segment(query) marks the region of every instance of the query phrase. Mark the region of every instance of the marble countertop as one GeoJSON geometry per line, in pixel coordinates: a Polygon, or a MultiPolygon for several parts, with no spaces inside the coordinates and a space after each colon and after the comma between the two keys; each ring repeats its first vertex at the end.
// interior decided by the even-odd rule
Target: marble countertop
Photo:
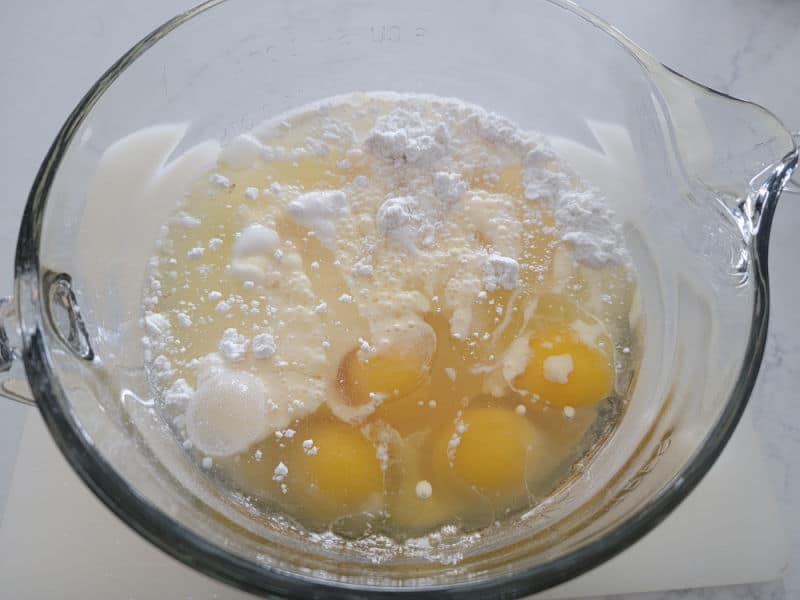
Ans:
{"type": "MultiPolygon", "coordinates": [[[[634,3],[621,0],[579,0],[579,4],[609,21],[665,64],[690,77],[731,95],[761,104],[776,114],[791,131],[800,131],[800,79],[797,75],[800,52],[800,3],[792,0],[668,0],[634,3]]],[[[800,258],[800,195],[786,196],[777,210],[770,247],[772,310],[767,347],[758,380],[750,400],[752,417],[768,462],[770,476],[785,523],[790,548],[789,565],[782,581],[743,586],[625,596],[625,600],[747,599],[772,600],[800,598],[800,412],[798,408],[800,377],[800,312],[796,309],[800,291],[797,263],[800,258]]]]}
{"type": "MultiPolygon", "coordinates": [[[[193,4],[192,0],[140,0],[133,2],[85,0],[79,4],[42,0],[32,3],[1,3],[0,13],[0,113],[4,127],[0,142],[0,179],[2,185],[0,233],[0,296],[10,293],[12,285],[12,264],[17,228],[29,186],[53,136],[79,98],[107,66],[147,32],[171,16],[193,4]]],[[[583,0],[579,3],[607,20],[670,67],[723,92],[762,104],[780,117],[791,131],[800,131],[800,80],[797,61],[800,56],[800,2],[789,0],[657,0],[635,3],[624,0],[583,0]]],[[[603,600],[780,599],[800,598],[800,412],[796,409],[800,382],[800,312],[795,308],[800,289],[797,267],[800,250],[800,194],[785,197],[776,214],[771,243],[772,315],[766,354],[751,401],[751,414],[768,461],[769,475],[782,512],[790,548],[789,565],[782,580],[762,584],[608,597],[603,600]]],[[[26,408],[0,401],[0,515],[4,504],[26,408]]]]}

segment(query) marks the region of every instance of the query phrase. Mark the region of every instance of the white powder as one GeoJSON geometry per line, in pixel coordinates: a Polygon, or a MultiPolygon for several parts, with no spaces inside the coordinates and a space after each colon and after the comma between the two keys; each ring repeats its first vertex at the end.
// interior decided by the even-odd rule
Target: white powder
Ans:
{"type": "Polygon", "coordinates": [[[374,268],[372,265],[361,262],[358,262],[353,266],[352,271],[353,274],[358,276],[365,277],[372,275],[374,268]]]}
{"type": "Polygon", "coordinates": [[[417,113],[402,109],[398,109],[377,119],[373,128],[366,138],[364,143],[366,150],[382,158],[394,161],[414,164],[431,165],[447,153],[450,137],[447,126],[441,122],[426,121],[417,113]]]}
{"type": "Polygon", "coordinates": [[[229,328],[225,330],[219,345],[219,352],[225,359],[233,362],[241,360],[246,352],[249,343],[246,337],[238,333],[237,328],[229,328]]]}
{"type": "Polygon", "coordinates": [[[416,483],[415,490],[416,496],[420,499],[429,499],[432,495],[433,490],[431,484],[426,480],[421,480],[416,483]]]}
{"type": "MultiPolygon", "coordinates": [[[[364,156],[364,152],[359,148],[349,148],[346,153],[347,158],[350,160],[358,161],[364,156]]],[[[355,134],[353,131],[353,136],[350,142],[351,143],[355,142],[355,134]]]]}
{"type": "Polygon", "coordinates": [[[302,447],[305,454],[309,456],[314,456],[318,454],[319,448],[314,445],[313,439],[307,439],[302,442],[302,447]]]}
{"type": "Polygon", "coordinates": [[[523,180],[525,187],[525,197],[531,200],[537,200],[551,206],[558,202],[558,191],[571,188],[568,174],[562,169],[554,167],[559,159],[548,147],[540,146],[528,152],[525,158],[525,168],[523,176],[523,180]]]}
{"type": "Polygon", "coordinates": [[[303,194],[288,204],[287,210],[294,220],[299,224],[315,232],[319,240],[328,247],[333,249],[335,240],[337,220],[348,215],[349,211],[345,194],[339,190],[327,190],[325,191],[314,191],[303,194]]]}
{"type": "Polygon", "coordinates": [[[569,419],[571,419],[575,417],[576,413],[576,411],[574,407],[570,406],[565,406],[563,409],[563,414],[569,419]]]}
{"type": "Polygon", "coordinates": [[[194,228],[200,226],[202,222],[199,218],[193,216],[181,211],[175,215],[175,216],[171,221],[183,227],[188,228],[194,228]]]}
{"type": "Polygon", "coordinates": [[[159,313],[147,312],[144,317],[144,327],[148,335],[157,340],[166,336],[170,330],[170,322],[168,318],[162,314],[159,313]]]}
{"type": "Polygon", "coordinates": [[[455,430],[448,441],[447,454],[449,462],[452,464],[455,459],[457,449],[461,442],[461,435],[467,431],[468,425],[462,420],[462,412],[460,410],[454,420],[455,430]]]}
{"type": "MultiPolygon", "coordinates": [[[[386,393],[378,392],[369,392],[368,396],[370,400],[376,408],[378,406],[390,396],[386,393]]],[[[362,348],[363,351],[363,345],[362,348]]]]}
{"type": "Polygon", "coordinates": [[[389,458],[388,445],[384,442],[379,442],[376,446],[376,457],[380,463],[380,467],[382,471],[386,471],[388,467],[389,458]]]}
{"type": "Polygon", "coordinates": [[[522,131],[511,121],[494,113],[490,113],[474,107],[469,107],[475,109],[463,120],[462,125],[476,134],[488,143],[507,146],[517,152],[525,151],[533,143],[538,143],[541,139],[540,135],[522,131]]]}
{"type": "Polygon", "coordinates": [[[449,460],[452,464],[455,458],[456,449],[457,449],[461,442],[461,436],[457,433],[453,433],[450,438],[448,442],[447,452],[449,460]]]}
{"type": "Polygon", "coordinates": [[[343,303],[349,304],[353,302],[353,297],[349,294],[344,293],[339,296],[338,300],[343,303]]]}
{"type": "Polygon", "coordinates": [[[192,321],[190,317],[185,313],[179,313],[176,315],[176,319],[179,325],[184,328],[191,327],[192,321]]]}
{"type": "Polygon", "coordinates": [[[209,177],[209,182],[214,185],[226,189],[230,189],[231,185],[229,178],[218,173],[214,173],[209,177]]]}
{"type": "Polygon", "coordinates": [[[231,271],[243,280],[264,281],[271,267],[267,254],[277,251],[280,241],[278,234],[272,229],[259,224],[254,224],[244,229],[239,235],[233,245],[233,255],[231,263],[231,271]]]}
{"type": "Polygon", "coordinates": [[[190,249],[187,253],[188,258],[193,259],[197,259],[203,256],[205,248],[201,247],[197,247],[190,249]]]}
{"type": "Polygon", "coordinates": [[[255,187],[247,187],[244,193],[245,197],[251,200],[256,200],[259,196],[259,189],[255,187]]]}
{"type": "Polygon", "coordinates": [[[288,474],[289,471],[287,467],[283,462],[279,462],[277,466],[274,469],[272,479],[278,482],[282,482],[288,474]]]}
{"type": "Polygon", "coordinates": [[[256,357],[261,359],[268,358],[274,355],[276,351],[276,344],[273,336],[267,333],[262,333],[253,337],[252,342],[252,347],[253,353],[256,357]]]}
{"type": "Polygon", "coordinates": [[[461,174],[457,173],[440,172],[436,172],[433,177],[433,188],[435,194],[448,209],[450,207],[460,200],[467,189],[467,184],[463,180],[461,174]]]}
{"type": "Polygon", "coordinates": [[[573,244],[576,261],[595,266],[610,264],[621,264],[627,262],[627,255],[622,239],[621,230],[615,222],[605,199],[594,190],[576,188],[570,171],[546,145],[542,145],[526,154],[523,176],[526,198],[538,201],[552,210],[562,239],[573,244]]]}
{"type": "Polygon", "coordinates": [[[323,139],[326,142],[340,148],[348,148],[355,142],[356,136],[352,126],[348,123],[326,117],[324,117],[321,126],[323,139]]]}
{"type": "Polygon", "coordinates": [[[163,403],[166,405],[170,405],[185,406],[192,398],[194,394],[194,389],[189,385],[185,379],[181,378],[175,381],[165,392],[163,396],[163,403]]]}
{"type": "Polygon", "coordinates": [[[358,338],[358,342],[360,351],[364,353],[375,352],[375,347],[371,346],[369,342],[363,338],[358,338]]]}
{"type": "Polygon", "coordinates": [[[414,253],[418,252],[417,243],[424,234],[432,229],[432,224],[420,207],[416,199],[412,196],[390,197],[382,203],[376,214],[376,222],[378,231],[387,238],[396,242],[401,246],[414,253]]]}
{"type": "Polygon", "coordinates": [[[593,266],[602,266],[606,264],[621,264],[627,260],[627,254],[621,242],[620,228],[614,223],[612,213],[598,195],[592,191],[578,192],[573,190],[561,193],[559,204],[554,211],[555,219],[563,231],[562,239],[574,245],[575,259],[579,262],[593,266]]]}
{"type": "Polygon", "coordinates": [[[573,357],[569,354],[549,355],[543,362],[543,368],[544,378],[548,381],[553,383],[564,384],[568,383],[568,378],[574,368],[573,357]]]}
{"type": "Polygon", "coordinates": [[[514,381],[518,375],[525,370],[530,360],[531,353],[528,336],[521,335],[513,340],[506,351],[502,359],[502,373],[505,384],[521,394],[525,391],[517,389],[514,385],[514,381]]]}
{"type": "Polygon", "coordinates": [[[519,263],[512,258],[493,253],[488,255],[485,260],[483,266],[484,285],[488,291],[493,291],[499,287],[509,290],[517,288],[518,286],[519,263]]]}
{"type": "Polygon", "coordinates": [[[213,238],[209,240],[208,246],[210,250],[215,251],[219,250],[223,244],[223,240],[219,238],[213,238]]]}
{"type": "Polygon", "coordinates": [[[162,354],[158,354],[153,361],[153,374],[159,379],[164,380],[173,375],[175,371],[172,367],[172,361],[162,354]]]}

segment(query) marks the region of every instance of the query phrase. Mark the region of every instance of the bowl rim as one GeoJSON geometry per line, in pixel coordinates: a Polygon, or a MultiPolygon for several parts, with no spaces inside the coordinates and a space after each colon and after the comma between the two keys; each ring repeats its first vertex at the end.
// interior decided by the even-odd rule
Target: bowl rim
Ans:
{"type": "MultiPolygon", "coordinates": [[[[158,26],[115,62],[84,95],[59,131],[35,177],[22,218],[15,257],[15,281],[23,344],[22,358],[34,398],[53,439],[73,469],[94,494],[123,522],[164,552],[200,572],[247,592],[302,598],[351,598],[355,597],[386,598],[401,595],[416,598],[438,596],[467,599],[493,597],[515,598],[541,591],[571,579],[595,567],[632,545],[655,527],[694,489],[716,460],[732,434],[746,406],[757,376],[765,347],[769,310],[767,256],[768,234],[775,202],[767,202],[759,233],[752,241],[754,293],[751,325],[744,360],[733,389],[719,417],[696,454],[673,479],[664,485],[647,503],[597,539],[543,564],[488,580],[417,588],[382,588],[328,581],[277,571],[231,553],[201,537],[135,493],[124,480],[81,433],[69,410],[65,393],[54,372],[46,338],[39,252],[42,225],[51,185],[71,141],[96,102],[126,68],[166,35],[191,19],[230,0],[208,0],[158,26]]],[[[568,0],[545,0],[596,27],[623,46],[644,68],[663,68],[660,63],[609,24],[568,0]]]]}

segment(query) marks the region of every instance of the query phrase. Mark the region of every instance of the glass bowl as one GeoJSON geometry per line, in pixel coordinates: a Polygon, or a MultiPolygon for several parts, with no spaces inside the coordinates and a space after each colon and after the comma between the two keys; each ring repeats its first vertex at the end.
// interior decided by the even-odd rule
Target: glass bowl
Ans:
{"type": "Polygon", "coordinates": [[[564,582],[609,559],[647,533],[686,497],[710,468],[734,430],[751,392],[763,353],[768,317],[767,239],[775,205],[799,160],[795,142],[779,121],[762,107],[716,93],[666,68],[605,23],[567,1],[500,0],[489,3],[408,1],[403,2],[212,0],[165,23],[128,52],[89,90],[58,134],[34,182],[20,228],[15,267],[15,298],[0,301],[0,392],[19,401],[35,401],[60,449],[89,488],[124,522],[164,551],[202,572],[257,594],[312,598],[384,597],[397,594],[516,598],[564,582]],[[259,520],[208,482],[170,436],[156,413],[142,364],[140,299],[147,259],[158,230],[160,209],[147,194],[122,202],[131,189],[103,187],[94,174],[110,150],[137,141],[136,133],[156,125],[181,124],[181,136],[160,146],[125,174],[133,190],[147,173],[179,163],[182,156],[228,140],[275,115],[316,100],[359,90],[385,90],[457,97],[507,116],[524,128],[545,132],[578,172],[604,192],[620,218],[640,280],[639,309],[630,317],[642,325],[641,359],[623,421],[577,477],[535,509],[472,537],[444,540],[434,548],[401,549],[372,542],[364,546],[306,532],[281,519],[259,520]]]}

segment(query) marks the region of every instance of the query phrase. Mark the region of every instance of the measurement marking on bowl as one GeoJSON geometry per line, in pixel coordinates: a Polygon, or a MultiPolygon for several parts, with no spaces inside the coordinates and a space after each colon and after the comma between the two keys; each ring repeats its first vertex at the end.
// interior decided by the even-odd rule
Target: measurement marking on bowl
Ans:
{"type": "MultiPolygon", "coordinates": [[[[379,26],[371,26],[370,29],[372,41],[376,43],[393,42],[401,41],[401,28],[397,25],[381,25],[379,26]]],[[[416,27],[414,30],[414,37],[419,39],[425,37],[426,33],[426,29],[423,27],[416,27]]]]}
{"type": "Polygon", "coordinates": [[[390,42],[395,42],[400,41],[401,35],[400,27],[396,25],[382,25],[380,26],[371,26],[370,29],[372,41],[377,43],[390,42]]]}

